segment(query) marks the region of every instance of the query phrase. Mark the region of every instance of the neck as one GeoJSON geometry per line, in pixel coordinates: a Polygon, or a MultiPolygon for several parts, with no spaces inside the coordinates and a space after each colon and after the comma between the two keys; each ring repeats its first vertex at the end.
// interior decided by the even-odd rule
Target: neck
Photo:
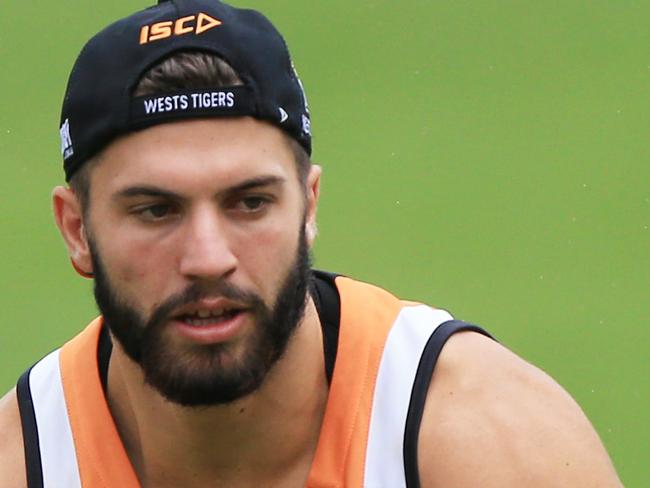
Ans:
{"type": "Polygon", "coordinates": [[[187,408],[168,402],[156,391],[144,384],[143,372],[116,344],[109,367],[108,384],[108,401],[124,446],[143,487],[191,486],[275,486],[290,486],[287,482],[303,487],[315,451],[326,403],[328,386],[324,370],[322,336],[317,312],[311,298],[302,322],[289,342],[286,352],[270,371],[262,386],[254,393],[227,405],[201,408],[187,408]]]}

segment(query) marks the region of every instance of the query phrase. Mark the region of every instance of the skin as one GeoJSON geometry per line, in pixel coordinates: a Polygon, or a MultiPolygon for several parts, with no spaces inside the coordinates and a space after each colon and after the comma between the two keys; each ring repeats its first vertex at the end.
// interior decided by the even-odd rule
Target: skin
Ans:
{"type": "Polygon", "coordinates": [[[511,487],[621,487],[621,483],[599,437],[578,405],[553,379],[494,341],[476,333],[464,332],[451,337],[439,359],[426,400],[418,447],[420,473],[424,486],[433,488],[480,487],[484,488],[511,487]]]}
{"type": "MultiPolygon", "coordinates": [[[[145,317],[159,303],[195,280],[226,280],[259,294],[267,304],[273,302],[282,277],[293,261],[302,216],[309,245],[313,245],[321,168],[313,166],[304,188],[299,185],[290,148],[279,129],[249,118],[181,122],[161,125],[116,140],[100,156],[92,170],[90,211],[85,221],[73,191],[59,186],[53,193],[55,217],[74,264],[83,271],[92,272],[87,236],[91,230],[113,282],[145,317]],[[147,185],[174,195],[161,197],[123,190],[147,185]],[[272,183],[233,193],[242,183],[272,176],[272,183]],[[260,195],[269,201],[258,208],[260,195]]],[[[258,391],[229,405],[194,410],[164,401],[156,391],[144,385],[141,371],[116,344],[109,367],[107,399],[129,456],[143,487],[303,487],[313,458],[328,393],[324,371],[320,323],[313,302],[309,299],[304,319],[285,352],[258,391]]],[[[471,332],[454,336],[444,348],[428,394],[419,441],[419,463],[422,487],[621,486],[600,440],[578,406],[554,381],[498,344],[471,332]]],[[[0,401],[0,486],[25,488],[22,436],[14,391],[0,401]]],[[[256,324],[250,320],[227,342],[234,357],[242,353],[244,339],[256,324]]]]}
{"type": "Polygon", "coordinates": [[[0,485],[9,488],[27,488],[26,475],[24,465],[24,453],[22,432],[15,389],[13,389],[0,400],[0,485]]]}

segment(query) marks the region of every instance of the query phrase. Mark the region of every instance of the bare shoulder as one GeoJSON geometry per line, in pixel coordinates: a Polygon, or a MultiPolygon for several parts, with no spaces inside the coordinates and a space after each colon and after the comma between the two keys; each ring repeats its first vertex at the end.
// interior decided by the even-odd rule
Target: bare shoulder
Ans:
{"type": "Polygon", "coordinates": [[[16,391],[13,389],[2,398],[0,400],[0,486],[8,488],[26,488],[27,484],[26,481],[22,429],[20,421],[16,391]]]}
{"type": "Polygon", "coordinates": [[[494,341],[474,332],[463,332],[451,337],[440,356],[427,397],[418,446],[420,475],[423,487],[479,486],[484,487],[574,487],[578,486],[601,487],[617,487],[622,486],[601,440],[577,403],[549,376],[494,341]]]}

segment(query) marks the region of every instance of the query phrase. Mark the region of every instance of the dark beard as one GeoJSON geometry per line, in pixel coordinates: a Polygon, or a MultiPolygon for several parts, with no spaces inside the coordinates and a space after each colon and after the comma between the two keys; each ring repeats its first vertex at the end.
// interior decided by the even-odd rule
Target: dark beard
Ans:
{"type": "Polygon", "coordinates": [[[156,308],[147,321],[119,295],[119,291],[111,283],[94,241],[89,238],[93,262],[95,299],[106,325],[129,357],[142,367],[146,382],[171,402],[191,407],[226,404],[250,394],[260,387],[273,365],[282,357],[293,334],[303,318],[311,272],[310,254],[303,230],[300,237],[295,261],[281,285],[274,305],[270,309],[259,296],[222,281],[210,284],[195,282],[182,292],[169,298],[156,308]],[[200,345],[175,349],[165,338],[165,326],[179,307],[210,296],[220,296],[247,306],[255,322],[255,328],[246,340],[246,350],[242,358],[233,358],[228,344],[200,345]]]}

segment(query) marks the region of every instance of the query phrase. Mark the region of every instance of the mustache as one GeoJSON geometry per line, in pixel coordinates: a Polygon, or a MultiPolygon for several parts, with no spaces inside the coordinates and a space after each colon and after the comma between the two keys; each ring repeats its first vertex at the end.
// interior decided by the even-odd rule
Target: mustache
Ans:
{"type": "Polygon", "coordinates": [[[242,305],[246,308],[252,309],[254,312],[265,309],[266,306],[261,298],[256,294],[245,290],[231,283],[221,281],[212,283],[200,282],[196,282],[189,285],[186,289],[171,296],[155,308],[148,322],[147,327],[155,327],[159,324],[163,323],[172,317],[175,310],[183,306],[205,299],[218,297],[227,299],[242,305]]]}

